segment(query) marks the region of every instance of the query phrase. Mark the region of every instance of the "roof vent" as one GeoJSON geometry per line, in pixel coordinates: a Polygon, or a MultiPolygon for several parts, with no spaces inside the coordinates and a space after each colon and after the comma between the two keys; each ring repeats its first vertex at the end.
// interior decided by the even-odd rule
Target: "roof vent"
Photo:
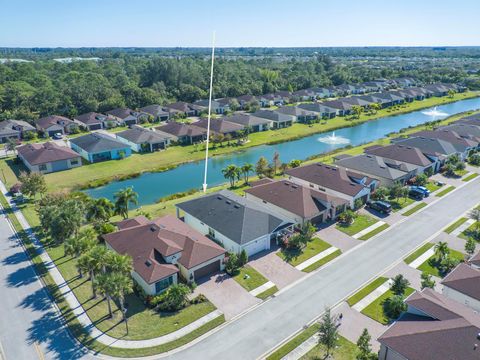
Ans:
{"type": "Polygon", "coordinates": [[[234,208],[239,209],[240,209],[240,206],[235,204],[234,207],[234,208]]]}
{"type": "Polygon", "coordinates": [[[218,201],[219,200],[222,200],[222,197],[221,196],[217,196],[218,201]]]}
{"type": "Polygon", "coordinates": [[[226,201],[227,204],[231,204],[231,201],[229,200],[226,201]]]}
{"type": "Polygon", "coordinates": [[[145,263],[146,266],[148,267],[152,266],[152,264],[150,260],[146,260],[145,263]]]}
{"type": "Polygon", "coordinates": [[[296,189],[299,187],[296,185],[292,185],[292,188],[296,189]]]}
{"type": "Polygon", "coordinates": [[[151,226],[150,229],[151,232],[153,232],[157,231],[157,228],[155,226],[151,226]]]}

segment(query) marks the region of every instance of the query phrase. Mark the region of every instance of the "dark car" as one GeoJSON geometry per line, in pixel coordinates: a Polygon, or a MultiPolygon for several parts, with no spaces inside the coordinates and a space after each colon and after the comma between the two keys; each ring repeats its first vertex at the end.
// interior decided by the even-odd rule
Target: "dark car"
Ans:
{"type": "Polygon", "coordinates": [[[412,186],[411,185],[410,190],[417,190],[423,193],[424,195],[424,197],[428,197],[430,194],[430,192],[426,187],[422,186],[412,186]]]}
{"type": "Polygon", "coordinates": [[[392,207],[391,206],[388,202],[382,201],[372,201],[367,204],[368,207],[379,212],[383,213],[388,214],[392,211],[392,207]]]}
{"type": "Polygon", "coordinates": [[[425,198],[425,193],[422,191],[418,189],[410,189],[409,192],[409,196],[414,199],[417,200],[423,200],[424,196],[425,198]]]}

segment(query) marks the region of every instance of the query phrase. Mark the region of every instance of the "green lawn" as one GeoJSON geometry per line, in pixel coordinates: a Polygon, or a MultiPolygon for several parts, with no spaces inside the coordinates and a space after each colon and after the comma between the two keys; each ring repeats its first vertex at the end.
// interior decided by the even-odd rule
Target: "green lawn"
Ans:
{"type": "Polygon", "coordinates": [[[264,284],[268,281],[265,277],[249,265],[245,265],[244,267],[240,268],[233,278],[243,287],[248,291],[250,291],[264,284]]]}
{"type": "Polygon", "coordinates": [[[337,229],[347,234],[348,235],[352,236],[374,224],[379,220],[367,215],[358,215],[355,219],[354,223],[350,225],[346,225],[339,223],[336,226],[337,229]]]}
{"type": "Polygon", "coordinates": [[[410,264],[411,263],[423,254],[428,250],[434,246],[434,244],[432,243],[426,243],[418,249],[404,259],[404,261],[406,264],[410,264]]]}
{"type": "MultiPolygon", "coordinates": [[[[386,325],[390,323],[390,319],[385,315],[383,305],[386,300],[394,295],[392,291],[389,290],[383,294],[361,311],[361,313],[382,324],[386,325]]],[[[405,297],[409,296],[409,295],[415,291],[413,288],[408,287],[405,292],[405,297]]]]}
{"type": "Polygon", "coordinates": [[[301,344],[312,336],[318,331],[319,327],[319,323],[315,323],[302,331],[290,340],[284,344],[268,356],[267,355],[266,360],[279,360],[281,359],[295,349],[301,344]]]}
{"type": "Polygon", "coordinates": [[[424,186],[432,193],[437,190],[441,188],[444,185],[439,185],[435,182],[434,181],[430,181],[424,186]]]}
{"type": "Polygon", "coordinates": [[[455,186],[449,186],[447,187],[441,191],[440,191],[437,193],[436,194],[437,197],[441,197],[447,194],[455,189],[455,186]]]}
{"type": "Polygon", "coordinates": [[[470,237],[472,237],[475,239],[480,240],[476,230],[478,226],[479,228],[479,224],[475,223],[469,226],[469,227],[459,234],[459,237],[466,240],[470,237]]]}
{"type": "Polygon", "coordinates": [[[445,228],[444,232],[448,234],[449,234],[452,232],[468,220],[468,218],[464,217],[462,217],[460,218],[446,228],[445,228]]]}
{"type": "MultiPolygon", "coordinates": [[[[447,274],[441,274],[438,268],[438,263],[437,263],[435,255],[434,255],[418,267],[418,270],[425,272],[433,276],[439,277],[443,277],[447,274]]],[[[450,256],[458,260],[459,261],[463,261],[465,257],[464,254],[458,251],[451,249],[450,250],[450,256]]]]}
{"type": "Polygon", "coordinates": [[[319,238],[314,237],[303,249],[295,250],[291,250],[283,249],[276,253],[279,257],[288,262],[291,266],[296,266],[316,255],[327,249],[332,246],[319,238]]]}
{"type": "Polygon", "coordinates": [[[462,179],[462,181],[467,182],[475,178],[480,174],[477,173],[473,173],[469,175],[462,179]]]}
{"type": "Polygon", "coordinates": [[[421,202],[419,203],[402,214],[402,215],[407,216],[409,216],[423,208],[428,205],[424,202],[421,202]]]}
{"type": "Polygon", "coordinates": [[[394,212],[398,211],[406,207],[415,202],[415,200],[409,197],[405,198],[401,198],[397,200],[393,200],[389,199],[388,201],[391,205],[394,212]]]}
{"type": "Polygon", "coordinates": [[[467,174],[469,172],[465,169],[461,170],[457,170],[456,169],[455,174],[457,177],[461,177],[467,174]]]}
{"type": "Polygon", "coordinates": [[[264,300],[277,292],[278,290],[277,286],[273,286],[272,288],[268,289],[265,291],[257,295],[256,297],[260,299],[264,300]]]}
{"type": "Polygon", "coordinates": [[[359,238],[359,240],[367,240],[372,237],[381,232],[389,227],[389,224],[386,223],[378,227],[372,231],[366,234],[359,238]]]}
{"type": "Polygon", "coordinates": [[[312,264],[306,268],[301,271],[303,271],[308,273],[313,271],[326,264],[335,258],[341,255],[342,251],[339,249],[334,252],[324,257],[318,261],[312,264]]]}
{"type": "Polygon", "coordinates": [[[365,297],[387,281],[388,281],[388,278],[383,277],[379,277],[361,289],[353,295],[347,299],[347,303],[351,306],[355,305],[357,303],[365,297]]]}
{"type": "MultiPolygon", "coordinates": [[[[357,346],[353,343],[341,336],[340,335],[339,340],[337,347],[333,351],[331,358],[335,360],[355,360],[358,352],[357,346]]],[[[317,345],[300,359],[305,360],[313,360],[324,359],[326,353],[323,345],[317,345]]]]}

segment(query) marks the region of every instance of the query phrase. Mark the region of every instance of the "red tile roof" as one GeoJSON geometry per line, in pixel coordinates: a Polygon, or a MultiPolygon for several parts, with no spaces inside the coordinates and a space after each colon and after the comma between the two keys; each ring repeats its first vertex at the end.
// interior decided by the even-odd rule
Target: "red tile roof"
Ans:
{"type": "Polygon", "coordinates": [[[64,146],[60,146],[52,142],[47,142],[42,144],[28,144],[17,147],[18,154],[22,156],[29,164],[34,165],[46,164],[46,163],[70,159],[79,158],[80,156],[79,154],[69,148],[64,146]]]}

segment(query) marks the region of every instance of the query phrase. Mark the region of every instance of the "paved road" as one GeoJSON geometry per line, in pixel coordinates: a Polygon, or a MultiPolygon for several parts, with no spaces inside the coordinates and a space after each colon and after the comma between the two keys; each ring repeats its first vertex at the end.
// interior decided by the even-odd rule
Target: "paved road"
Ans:
{"type": "Polygon", "coordinates": [[[0,216],[0,349],[0,360],[68,359],[93,358],[88,355],[74,343],[62,327],[57,315],[51,304],[46,292],[36,277],[32,266],[18,241],[13,235],[13,233],[3,212],[0,216]]]}
{"type": "Polygon", "coordinates": [[[473,206],[480,202],[480,179],[476,179],[414,216],[409,217],[406,221],[379,236],[354,249],[343,257],[267,302],[193,346],[170,356],[173,359],[189,360],[204,359],[256,359],[314,318],[327,306],[332,306],[370,279],[386,269],[422,243],[473,206]]]}
{"type": "MultiPolygon", "coordinates": [[[[221,328],[212,335],[185,349],[169,355],[171,359],[187,360],[210,359],[256,359],[314,318],[328,306],[334,305],[364,283],[386,269],[469,209],[480,202],[480,177],[415,215],[406,219],[400,226],[392,228],[381,235],[354,249],[325,268],[313,274],[294,286],[235,321],[221,328]]],[[[20,247],[11,237],[11,232],[4,219],[0,219],[0,292],[2,299],[0,310],[0,337],[7,359],[56,359],[76,359],[91,358],[75,346],[61,328],[56,314],[49,306],[49,301],[39,283],[34,278],[33,272],[20,247]],[[35,342],[39,343],[43,354],[39,356],[34,346],[35,342]]]]}

